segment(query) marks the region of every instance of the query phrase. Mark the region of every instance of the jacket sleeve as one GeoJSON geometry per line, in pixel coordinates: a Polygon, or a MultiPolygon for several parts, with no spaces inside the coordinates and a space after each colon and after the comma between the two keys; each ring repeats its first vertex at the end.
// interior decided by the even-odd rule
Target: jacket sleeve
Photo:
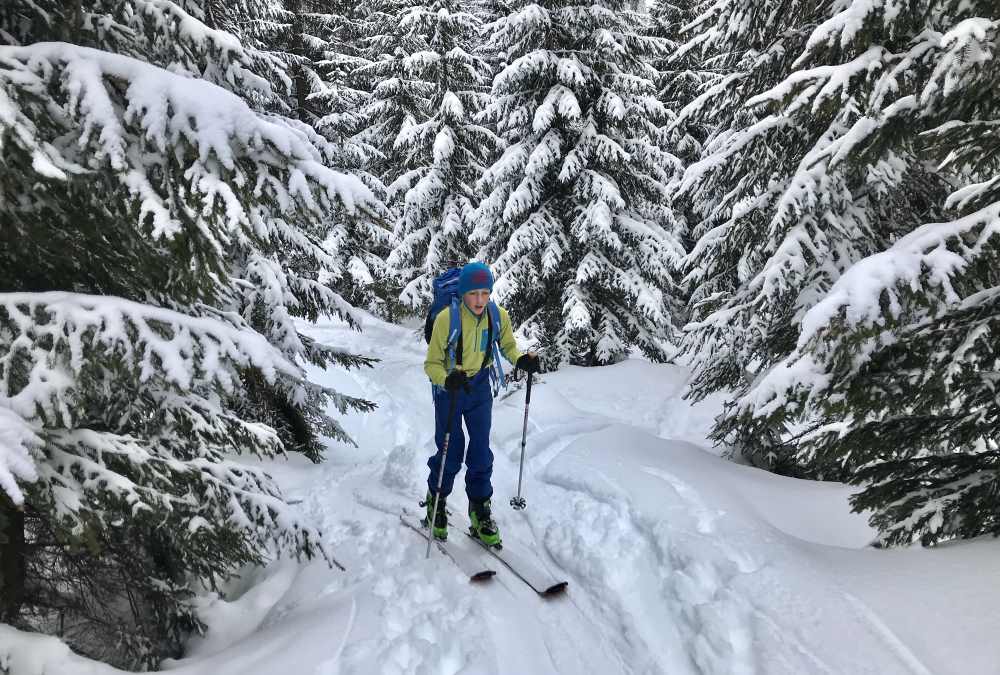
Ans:
{"type": "Polygon", "coordinates": [[[425,372],[433,384],[443,387],[447,376],[447,339],[450,326],[450,307],[447,307],[437,314],[434,322],[430,341],[428,345],[424,366],[425,372]]]}
{"type": "Polygon", "coordinates": [[[523,355],[518,346],[512,330],[512,325],[507,311],[503,308],[499,308],[501,328],[501,332],[499,340],[499,345],[504,357],[512,364],[516,364],[517,360],[523,355]]]}

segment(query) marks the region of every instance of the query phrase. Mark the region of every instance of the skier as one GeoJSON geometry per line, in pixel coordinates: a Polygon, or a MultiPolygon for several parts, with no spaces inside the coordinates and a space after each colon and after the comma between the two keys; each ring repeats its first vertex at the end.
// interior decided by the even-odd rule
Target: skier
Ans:
{"type": "Polygon", "coordinates": [[[495,352],[490,340],[497,341],[504,357],[525,373],[539,373],[539,360],[533,352],[523,354],[519,351],[506,310],[488,308],[494,281],[490,268],[481,262],[470,262],[460,270],[457,291],[461,330],[454,348],[456,364],[451,363],[449,344],[452,305],[444,308],[434,318],[424,368],[435,387],[435,439],[438,452],[428,460],[429,473],[426,503],[427,518],[435,538],[445,540],[447,536],[446,498],[450,494],[464,454],[467,468],[465,478],[472,527],[482,542],[489,546],[500,545],[500,534],[491,514],[493,454],[489,444],[493,398],[489,372],[495,352]],[[441,458],[452,396],[455,400],[447,458],[441,483],[441,492],[436,515],[434,509],[441,458]],[[499,335],[494,335],[489,314],[495,311],[499,316],[499,335]],[[462,425],[464,418],[470,441],[466,449],[462,425]]]}

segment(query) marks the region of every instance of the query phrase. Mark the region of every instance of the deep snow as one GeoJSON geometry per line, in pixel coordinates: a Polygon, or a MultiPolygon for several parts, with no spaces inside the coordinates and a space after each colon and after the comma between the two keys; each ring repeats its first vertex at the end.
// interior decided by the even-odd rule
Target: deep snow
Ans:
{"type": "MultiPolygon", "coordinates": [[[[520,390],[496,401],[494,420],[494,506],[506,544],[524,549],[571,582],[565,595],[543,600],[501,567],[493,581],[473,586],[437,552],[424,561],[424,541],[401,526],[394,512],[422,497],[432,433],[430,390],[422,371],[423,343],[417,331],[365,318],[363,334],[334,323],[308,329],[316,338],[383,359],[372,371],[313,373],[316,379],[380,403],[376,413],[348,418],[344,426],[358,442],[358,448],[330,447],[326,464],[314,466],[296,456],[267,466],[302,511],[316,520],[349,572],[283,558],[264,569],[247,570],[225,599],[205,597],[203,611],[211,629],[204,639],[192,640],[188,657],[167,667],[184,675],[403,673],[539,673],[845,673],[1000,673],[1000,586],[995,581],[1000,543],[987,539],[937,548],[882,551],[865,547],[873,536],[863,517],[848,511],[846,486],[782,478],[717,457],[704,439],[720,400],[692,406],[680,398],[687,371],[635,359],[606,368],[573,368],[543,376],[533,389],[524,488],[528,509],[516,513],[506,504],[516,489],[524,399],[520,390]]],[[[0,625],[0,663],[17,675],[119,672],[70,655],[56,639],[21,634],[0,625]]],[[[449,503],[453,511],[466,508],[464,496],[456,493],[449,503]]],[[[471,545],[453,528],[454,544],[471,545]]]]}

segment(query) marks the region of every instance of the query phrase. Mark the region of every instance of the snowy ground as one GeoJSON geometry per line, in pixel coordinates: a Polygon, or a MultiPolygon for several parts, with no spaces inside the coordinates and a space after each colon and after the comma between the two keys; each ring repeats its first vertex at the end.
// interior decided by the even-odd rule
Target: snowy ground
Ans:
{"type": "MultiPolygon", "coordinates": [[[[846,487],[782,478],[718,458],[704,440],[719,400],[693,406],[680,399],[685,370],[633,360],[608,368],[570,369],[543,377],[533,390],[525,481],[526,511],[514,512],[506,503],[515,492],[524,400],[521,390],[497,402],[494,415],[495,509],[506,545],[526,551],[571,582],[567,594],[544,600],[502,568],[490,583],[472,585],[440,554],[425,561],[423,540],[401,526],[395,512],[422,497],[433,430],[429,386],[422,372],[423,343],[415,331],[367,319],[363,335],[334,324],[310,330],[317,338],[383,359],[373,371],[316,373],[318,379],[380,403],[377,413],[346,420],[359,448],[331,448],[328,462],[315,467],[297,457],[270,466],[290,497],[319,522],[349,572],[284,559],[246,574],[224,599],[204,599],[210,634],[190,645],[190,656],[167,667],[183,675],[404,673],[435,674],[712,673],[965,674],[1000,673],[1000,586],[996,582],[1000,542],[985,540],[928,550],[879,551],[865,547],[872,535],[863,518],[849,512],[846,487]]],[[[65,654],[52,638],[18,635],[0,625],[0,642],[21,644],[8,668],[15,674],[118,672],[65,654]]],[[[449,507],[465,510],[464,495],[456,493],[449,507]]]]}

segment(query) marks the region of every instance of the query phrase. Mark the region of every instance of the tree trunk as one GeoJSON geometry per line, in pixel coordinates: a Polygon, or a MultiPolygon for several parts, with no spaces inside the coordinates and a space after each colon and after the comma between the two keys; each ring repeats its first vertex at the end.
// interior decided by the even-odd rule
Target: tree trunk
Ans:
{"type": "Polygon", "coordinates": [[[63,28],[65,32],[65,41],[74,44],[81,44],[80,39],[82,33],[83,23],[83,13],[82,0],[65,0],[65,7],[67,11],[67,21],[63,28]]]}
{"type": "Polygon", "coordinates": [[[212,2],[206,2],[204,8],[205,15],[204,22],[209,28],[215,29],[219,29],[219,24],[214,15],[214,7],[212,2]]]}
{"type": "Polygon", "coordinates": [[[14,623],[19,615],[24,596],[26,575],[25,555],[26,551],[23,511],[15,506],[5,495],[0,495],[0,621],[10,624],[14,623]]]}
{"type": "Polygon", "coordinates": [[[294,93],[296,105],[295,114],[297,119],[302,122],[310,123],[307,97],[310,90],[304,63],[307,57],[303,37],[304,31],[301,13],[301,0],[293,0],[287,5],[294,14],[292,25],[291,46],[290,52],[299,58],[293,67],[294,93]]]}

